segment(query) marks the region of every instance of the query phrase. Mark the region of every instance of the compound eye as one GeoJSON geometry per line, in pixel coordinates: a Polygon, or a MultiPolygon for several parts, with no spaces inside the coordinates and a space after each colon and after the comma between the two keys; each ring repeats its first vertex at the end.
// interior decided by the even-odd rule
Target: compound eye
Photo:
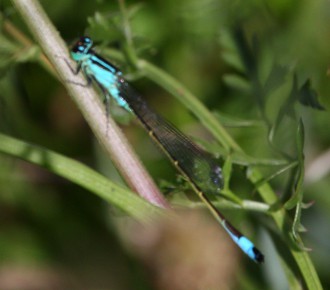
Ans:
{"type": "Polygon", "coordinates": [[[91,38],[86,36],[82,36],[84,37],[81,37],[80,41],[85,44],[91,44],[92,42],[91,38]]]}
{"type": "Polygon", "coordinates": [[[84,52],[85,48],[83,44],[80,42],[76,44],[72,49],[72,51],[76,53],[80,53],[84,52]]]}
{"type": "Polygon", "coordinates": [[[85,42],[87,43],[91,43],[91,39],[89,37],[85,37],[85,42]]]}
{"type": "Polygon", "coordinates": [[[83,44],[79,44],[81,45],[78,45],[77,49],[78,51],[83,52],[85,50],[85,46],[83,44]]]}

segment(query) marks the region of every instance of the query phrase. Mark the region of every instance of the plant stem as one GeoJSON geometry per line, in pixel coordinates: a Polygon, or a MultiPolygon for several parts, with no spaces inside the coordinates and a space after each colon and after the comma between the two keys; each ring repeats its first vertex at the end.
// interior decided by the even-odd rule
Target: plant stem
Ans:
{"type": "MultiPolygon", "coordinates": [[[[59,74],[60,78],[92,129],[98,140],[109,154],[118,169],[131,188],[148,201],[160,207],[169,208],[169,205],[156,186],[151,178],[142,165],[137,157],[133,152],[122,132],[111,118],[106,116],[104,107],[101,102],[97,94],[91,87],[87,88],[68,82],[68,80],[72,80],[73,76],[72,72],[63,58],[70,60],[66,45],[60,37],[58,32],[52,24],[37,0],[11,0],[14,4],[37,41],[59,74]]],[[[81,76],[76,76],[73,81],[83,84],[87,81],[81,76]]]]}

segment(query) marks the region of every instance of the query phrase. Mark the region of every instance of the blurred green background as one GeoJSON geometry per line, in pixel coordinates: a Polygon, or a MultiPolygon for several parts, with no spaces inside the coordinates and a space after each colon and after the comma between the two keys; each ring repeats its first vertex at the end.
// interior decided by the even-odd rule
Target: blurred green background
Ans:
{"type": "MultiPolygon", "coordinates": [[[[168,73],[194,93],[219,119],[231,135],[248,154],[256,159],[284,160],[284,156],[296,157],[295,139],[298,119],[302,118],[305,128],[305,169],[304,202],[315,201],[314,206],[302,212],[302,223],[309,231],[302,235],[305,245],[313,249],[310,254],[325,289],[330,287],[328,268],[330,257],[330,228],[328,224],[330,216],[329,173],[330,167],[329,102],[330,52],[330,2],[325,0],[298,0],[242,1],[217,0],[126,1],[137,56],[144,58],[168,73]],[[296,83],[300,99],[293,104],[287,101],[296,83]],[[277,123],[273,146],[268,143],[269,129],[277,123]],[[283,119],[277,124],[280,110],[286,111],[283,119]]],[[[167,227],[162,242],[150,244],[146,242],[133,247],[123,242],[125,234],[119,234],[121,215],[98,198],[81,188],[30,164],[0,155],[0,289],[286,289],[287,285],[273,247],[265,230],[255,231],[260,219],[267,219],[265,215],[255,215],[253,220],[245,222],[243,214],[227,211],[242,230],[255,234],[255,239],[266,254],[266,264],[262,266],[255,265],[245,257],[239,256],[235,248],[221,253],[215,264],[211,262],[204,267],[194,257],[201,248],[210,248],[211,254],[201,251],[197,257],[215,254],[208,226],[200,216],[202,225],[189,225],[189,220],[196,221],[195,216],[183,215],[188,224],[178,225],[177,231],[167,227]],[[180,241],[187,228],[201,233],[189,239],[198,241],[199,248],[180,241]],[[209,281],[217,281],[217,274],[223,273],[230,269],[224,279],[225,283],[199,285],[196,281],[210,275],[209,281]],[[162,244],[171,239],[179,247],[175,251],[162,244]],[[141,244],[158,254],[147,256],[148,250],[141,250],[141,244]],[[172,255],[181,251],[181,260],[172,255]],[[26,281],[16,287],[14,281],[26,281]],[[174,268],[184,260],[181,269],[174,268]],[[194,277],[190,283],[187,277],[194,277]]],[[[77,109],[58,80],[36,62],[37,51],[35,47],[27,49],[20,43],[20,39],[8,30],[8,22],[22,34],[32,39],[24,22],[9,1],[0,1],[1,16],[0,49],[0,131],[82,161],[120,183],[120,178],[100,147],[77,109]]],[[[117,1],[101,1],[45,0],[40,2],[68,45],[86,33],[101,42],[100,51],[107,53],[106,47],[122,50],[123,35],[119,28],[120,14],[117,1]]],[[[210,135],[182,105],[161,88],[142,76],[127,64],[116,63],[127,75],[153,108],[189,135],[212,142],[208,149],[217,148],[210,135]]],[[[155,180],[161,184],[167,184],[163,191],[171,191],[170,185],[176,184],[176,172],[163,155],[152,143],[145,132],[121,111],[115,115],[131,143],[155,180]]],[[[254,199],[253,188],[246,180],[244,168],[236,166],[231,179],[231,188],[246,198],[254,199]]],[[[285,173],[271,180],[272,186],[280,196],[287,192],[286,183],[290,175],[285,173]]],[[[278,167],[266,166],[260,168],[267,176],[277,171],[278,167]]],[[[146,232],[149,239],[155,233],[146,232]]]]}

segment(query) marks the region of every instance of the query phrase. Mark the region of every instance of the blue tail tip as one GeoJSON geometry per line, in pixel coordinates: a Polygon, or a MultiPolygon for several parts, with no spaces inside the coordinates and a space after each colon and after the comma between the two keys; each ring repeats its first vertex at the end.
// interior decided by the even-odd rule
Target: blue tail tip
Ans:
{"type": "Polygon", "coordinates": [[[254,259],[257,263],[261,264],[264,263],[264,255],[255,247],[252,248],[253,254],[253,261],[254,259]]]}

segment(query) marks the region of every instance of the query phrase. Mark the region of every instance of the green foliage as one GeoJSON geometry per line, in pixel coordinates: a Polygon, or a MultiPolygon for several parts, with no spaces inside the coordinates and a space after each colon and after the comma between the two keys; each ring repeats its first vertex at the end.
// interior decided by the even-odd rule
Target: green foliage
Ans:
{"type": "MultiPolygon", "coordinates": [[[[327,201],[328,177],[306,185],[304,180],[314,156],[321,155],[329,145],[328,130],[324,129],[330,121],[329,116],[321,111],[328,107],[329,80],[326,75],[330,50],[327,33],[322,29],[330,24],[327,15],[329,5],[325,0],[313,4],[308,1],[270,1],[267,5],[260,1],[191,1],[134,2],[126,8],[102,1],[83,4],[81,13],[77,13],[77,1],[62,1],[62,10],[53,14],[43,5],[55,24],[61,23],[61,35],[70,40],[82,30],[99,43],[98,49],[122,67],[125,73],[138,79],[135,84],[153,107],[186,132],[197,135],[196,140],[206,149],[223,159],[224,187],[220,197],[212,198],[221,209],[223,198],[227,199],[223,206],[232,209],[241,208],[242,215],[227,211],[237,221],[244,221],[246,228],[257,234],[260,227],[268,231],[275,247],[258,240],[258,247],[263,248],[266,256],[265,269],[280,269],[274,260],[280,261],[287,285],[266,275],[263,269],[251,270],[246,261],[241,267],[238,282],[241,289],[276,289],[291,288],[321,289],[316,272],[320,275],[325,288],[330,285],[323,259],[328,261],[330,251],[326,236],[317,238],[312,234],[326,232],[328,226],[318,221],[329,219],[329,205],[327,201]],[[302,242],[300,235],[305,229],[305,212],[310,232],[308,247],[302,242]],[[253,207],[243,207],[252,199],[260,202],[253,207]],[[309,206],[311,198],[316,200],[313,210],[302,210],[309,206]],[[202,127],[207,128],[214,140],[208,143],[208,135],[202,127]],[[314,249],[313,264],[308,251],[309,247],[314,249]],[[179,106],[170,96],[176,97],[184,106],[179,106]],[[61,17],[61,12],[70,14],[71,19],[61,17]],[[204,108],[198,99],[213,111],[204,108]],[[248,211],[260,211],[256,216],[248,211]]],[[[2,9],[0,41],[0,77],[1,131],[46,147],[45,151],[13,139],[14,144],[27,146],[27,152],[42,151],[44,156],[55,156],[54,163],[34,162],[70,181],[84,187],[134,217],[142,216],[152,208],[81,164],[70,165],[71,158],[84,160],[101,172],[104,165],[97,161],[98,154],[105,159],[97,146],[89,141],[91,137],[80,116],[68,99],[60,85],[47,85],[55,83],[52,75],[43,72],[38,63],[47,66],[41,56],[42,51],[37,44],[22,42],[22,36],[29,37],[19,17],[7,2],[2,9]],[[65,156],[55,155],[50,149],[72,157],[66,160],[69,170],[61,174],[53,168],[65,156]],[[8,28],[8,23],[13,24],[18,33],[8,28]],[[76,172],[76,179],[69,177],[76,172]]],[[[166,179],[164,183],[171,192],[188,191],[186,184],[178,184],[173,171],[160,154],[149,147],[148,136],[131,124],[124,127],[130,140],[155,179],[166,179]]],[[[95,215],[86,204],[80,204],[78,195],[73,201],[81,212],[86,212],[90,220],[101,219],[104,227],[108,217],[95,215]]],[[[11,167],[2,168],[1,190],[11,187],[10,177],[11,167]]],[[[193,207],[199,204],[182,195],[171,199],[177,204],[193,207]]],[[[54,181],[43,190],[58,196],[63,189],[54,181]]],[[[39,196],[31,176],[26,174],[28,194],[39,196]]],[[[112,166],[106,165],[105,173],[110,179],[121,182],[112,166]]],[[[1,152],[29,161],[30,156],[17,151],[10,153],[0,146],[1,152]]],[[[0,211],[10,208],[15,213],[15,205],[2,198],[0,211]]],[[[33,251],[41,240],[32,238],[28,240],[33,251]]],[[[12,190],[20,201],[23,190],[13,186],[12,190]]],[[[15,174],[26,175],[25,171],[19,166],[14,168],[15,174]]],[[[33,228],[29,223],[25,230],[33,237],[33,228]]],[[[30,214],[31,208],[20,206],[23,210],[30,214]]],[[[89,229],[81,229],[87,236],[91,233],[89,229]]],[[[4,147],[7,136],[1,135],[4,147]]]]}

